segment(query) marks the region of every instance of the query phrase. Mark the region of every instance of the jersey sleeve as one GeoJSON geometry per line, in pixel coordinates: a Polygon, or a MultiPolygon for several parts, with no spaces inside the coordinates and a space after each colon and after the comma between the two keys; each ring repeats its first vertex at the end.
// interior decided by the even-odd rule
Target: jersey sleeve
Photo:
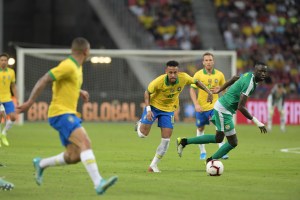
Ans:
{"type": "Polygon", "coordinates": [[[73,73],[73,67],[70,65],[66,65],[62,63],[61,62],[58,66],[53,68],[48,71],[50,72],[48,72],[50,76],[51,76],[53,80],[59,80],[63,79],[68,76],[69,76],[69,74],[73,73]]]}
{"type": "Polygon", "coordinates": [[[186,73],[182,73],[184,74],[184,78],[186,81],[186,85],[188,85],[195,84],[197,80],[192,77],[186,73]]]}
{"type": "Polygon", "coordinates": [[[151,81],[149,85],[148,86],[147,91],[151,94],[155,92],[157,87],[157,79],[156,79],[152,81],[151,81]]]}

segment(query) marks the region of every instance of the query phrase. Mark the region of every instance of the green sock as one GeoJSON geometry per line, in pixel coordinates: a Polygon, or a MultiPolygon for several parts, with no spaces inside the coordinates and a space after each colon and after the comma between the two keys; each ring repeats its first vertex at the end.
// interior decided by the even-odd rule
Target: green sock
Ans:
{"type": "Polygon", "coordinates": [[[215,136],[214,134],[206,134],[204,135],[199,136],[192,138],[188,138],[187,140],[187,144],[203,144],[212,143],[216,143],[215,136]]]}
{"type": "Polygon", "coordinates": [[[218,150],[212,157],[212,159],[218,159],[227,154],[230,150],[234,149],[234,147],[232,147],[227,141],[225,144],[221,146],[218,150]]]}

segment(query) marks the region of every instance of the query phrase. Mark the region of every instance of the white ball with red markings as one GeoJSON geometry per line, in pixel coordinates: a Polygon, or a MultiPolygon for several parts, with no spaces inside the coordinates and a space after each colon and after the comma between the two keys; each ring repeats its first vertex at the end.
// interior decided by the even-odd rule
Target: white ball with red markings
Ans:
{"type": "Polygon", "coordinates": [[[223,163],[219,160],[214,159],[216,160],[212,160],[207,163],[206,168],[206,173],[207,171],[208,175],[213,176],[218,176],[222,175],[224,171],[224,167],[223,163]]]}

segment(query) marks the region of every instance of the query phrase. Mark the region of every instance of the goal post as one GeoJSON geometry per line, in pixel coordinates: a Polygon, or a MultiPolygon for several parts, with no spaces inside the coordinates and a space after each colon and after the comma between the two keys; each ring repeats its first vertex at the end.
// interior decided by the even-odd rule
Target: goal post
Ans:
{"type": "MultiPolygon", "coordinates": [[[[83,120],[87,121],[130,122],[136,120],[141,115],[143,106],[143,93],[149,83],[159,75],[164,73],[166,61],[175,60],[179,62],[179,69],[193,76],[196,71],[202,68],[201,58],[204,53],[209,52],[213,54],[215,59],[215,67],[224,73],[226,80],[236,74],[236,62],[237,56],[235,51],[205,51],[195,50],[191,51],[169,50],[123,50],[91,49],[89,58],[87,62],[83,64],[83,78],[84,82],[82,88],[90,92],[90,102],[84,104],[79,100],[78,110],[82,115],[83,120]]],[[[19,103],[21,104],[28,98],[33,87],[40,77],[70,55],[71,49],[53,49],[27,48],[17,47],[17,84],[19,96],[19,103]]],[[[26,121],[43,121],[47,120],[47,111],[51,98],[51,87],[49,86],[43,92],[32,107],[28,112],[19,116],[19,124],[23,124],[26,121]]],[[[184,108],[185,104],[190,103],[190,99],[186,88],[180,95],[181,107],[184,108]]],[[[181,120],[183,120],[188,111],[181,109],[180,116],[181,120]]]]}

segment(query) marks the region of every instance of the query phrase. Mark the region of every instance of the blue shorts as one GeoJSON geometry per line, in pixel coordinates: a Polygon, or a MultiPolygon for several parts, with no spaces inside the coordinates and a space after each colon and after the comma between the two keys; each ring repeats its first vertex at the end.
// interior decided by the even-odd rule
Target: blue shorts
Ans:
{"type": "Polygon", "coordinates": [[[173,129],[174,121],[174,112],[168,112],[162,111],[152,106],[151,105],[151,110],[154,116],[152,121],[149,121],[146,117],[147,113],[146,108],[144,109],[141,120],[141,123],[146,124],[153,124],[156,119],[158,119],[158,127],[163,128],[169,128],[173,129]]]}
{"type": "Polygon", "coordinates": [[[8,114],[15,112],[15,107],[13,101],[9,101],[9,102],[2,103],[5,109],[5,113],[8,114]]]}
{"type": "Polygon", "coordinates": [[[214,113],[213,108],[212,110],[201,112],[196,112],[196,125],[197,127],[201,127],[205,125],[209,125],[210,121],[210,119],[213,115],[214,113]]]}
{"type": "Polygon", "coordinates": [[[72,132],[76,129],[80,127],[81,127],[81,119],[76,116],[77,115],[71,114],[65,114],[57,116],[48,118],[48,121],[52,127],[58,131],[60,135],[60,138],[62,145],[66,146],[71,143],[69,140],[69,138],[72,132]]]}

